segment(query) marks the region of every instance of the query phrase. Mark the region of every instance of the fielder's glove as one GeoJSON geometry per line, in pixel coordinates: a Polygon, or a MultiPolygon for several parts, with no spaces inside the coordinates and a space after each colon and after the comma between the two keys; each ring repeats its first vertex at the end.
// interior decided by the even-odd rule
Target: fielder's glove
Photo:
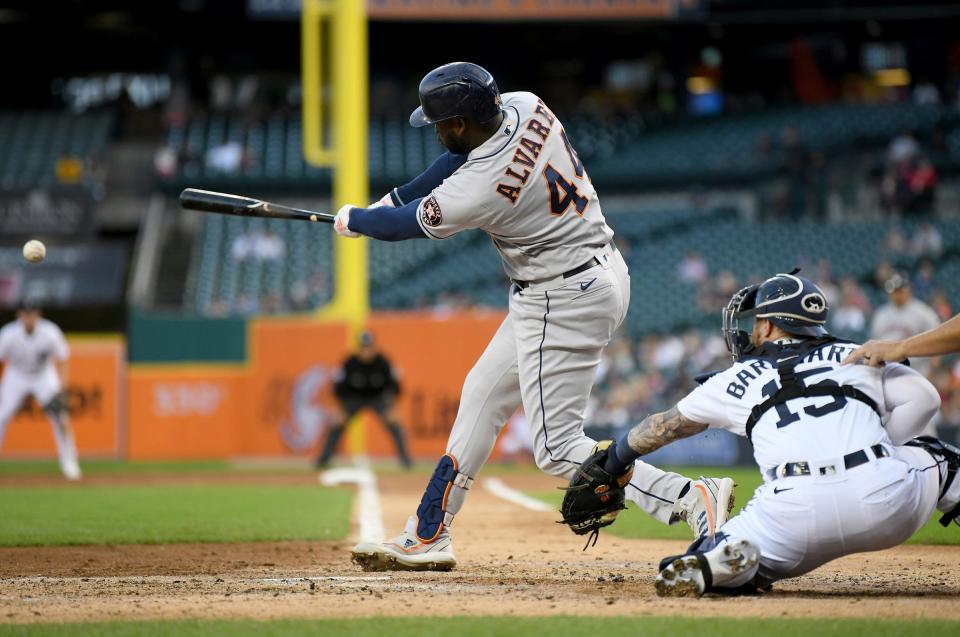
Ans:
{"type": "Polygon", "coordinates": [[[612,475],[603,469],[607,456],[607,451],[614,441],[600,441],[595,445],[590,456],[583,462],[571,479],[566,491],[560,510],[563,517],[561,523],[567,524],[577,535],[592,534],[584,548],[589,547],[592,541],[595,546],[600,529],[613,523],[621,510],[625,509],[625,488],[633,475],[633,465],[622,475],[612,475]]]}
{"type": "Polygon", "coordinates": [[[43,406],[43,410],[47,413],[57,416],[65,415],[68,411],[69,402],[69,398],[65,390],[60,390],[43,406]]]}

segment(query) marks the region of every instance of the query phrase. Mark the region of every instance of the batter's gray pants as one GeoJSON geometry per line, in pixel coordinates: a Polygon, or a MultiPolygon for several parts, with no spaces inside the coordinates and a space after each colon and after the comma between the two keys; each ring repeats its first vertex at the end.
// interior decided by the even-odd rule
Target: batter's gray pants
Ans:
{"type": "MultiPolygon", "coordinates": [[[[601,264],[565,280],[561,277],[522,289],[511,286],[508,315],[464,382],[459,409],[446,449],[456,460],[459,471],[474,479],[491,453],[501,428],[522,401],[532,432],[536,464],[545,472],[564,478],[572,477],[575,468],[589,455],[595,441],[583,433],[583,420],[602,351],[626,316],[630,297],[629,274],[620,252],[606,248],[596,254],[601,264]]],[[[688,478],[663,471],[638,461],[626,496],[654,518],[666,523],[676,497],[688,482],[688,478]]],[[[466,490],[454,485],[448,495],[446,510],[448,519],[460,510],[466,495],[466,490]]]]}

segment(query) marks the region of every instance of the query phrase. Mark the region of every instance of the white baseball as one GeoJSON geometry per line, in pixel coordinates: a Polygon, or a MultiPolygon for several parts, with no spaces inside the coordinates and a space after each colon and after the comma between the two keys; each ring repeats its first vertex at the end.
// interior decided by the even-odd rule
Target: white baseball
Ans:
{"type": "Polygon", "coordinates": [[[40,240],[30,240],[24,244],[22,251],[24,258],[30,262],[37,263],[44,260],[46,253],[46,247],[40,240]]]}

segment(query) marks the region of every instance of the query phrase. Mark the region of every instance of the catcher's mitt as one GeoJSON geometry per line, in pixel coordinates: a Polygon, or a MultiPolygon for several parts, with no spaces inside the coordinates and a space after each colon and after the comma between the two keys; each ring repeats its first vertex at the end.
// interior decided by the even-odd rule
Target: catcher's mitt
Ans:
{"type": "Polygon", "coordinates": [[[600,528],[612,524],[621,510],[625,509],[625,487],[632,477],[633,465],[622,475],[612,475],[603,469],[608,449],[614,442],[608,440],[599,442],[595,445],[590,456],[581,464],[565,489],[565,494],[560,511],[563,517],[561,523],[567,524],[577,535],[592,534],[584,548],[596,543],[600,528]]]}

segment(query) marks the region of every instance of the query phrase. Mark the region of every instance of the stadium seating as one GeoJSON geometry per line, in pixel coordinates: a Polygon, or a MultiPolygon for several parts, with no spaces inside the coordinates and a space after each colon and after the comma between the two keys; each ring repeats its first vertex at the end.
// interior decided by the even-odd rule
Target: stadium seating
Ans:
{"type": "MultiPolygon", "coordinates": [[[[794,127],[804,148],[833,155],[846,149],[882,146],[904,127],[923,133],[936,125],[947,126],[958,118],[948,106],[904,104],[839,104],[809,108],[768,109],[757,113],[688,121],[656,130],[644,130],[641,118],[604,119],[574,115],[564,119],[571,138],[596,184],[608,189],[738,182],[772,176],[783,169],[784,161],[780,139],[785,128],[794,127]],[[770,142],[766,152],[758,149],[763,138],[770,142]]],[[[179,174],[168,186],[203,185],[210,187],[241,183],[248,187],[274,187],[329,188],[330,171],[307,166],[301,157],[301,117],[297,114],[275,114],[263,122],[248,122],[218,113],[194,118],[184,125],[171,128],[166,142],[185,158],[179,174]],[[228,174],[211,169],[205,162],[207,150],[227,142],[239,143],[245,151],[242,166],[228,174]]],[[[369,122],[369,150],[370,179],[375,189],[385,189],[417,175],[442,151],[431,127],[413,129],[402,119],[380,119],[369,122]]],[[[946,137],[952,160],[960,166],[960,134],[956,131],[946,137]]]]}
{"type": "Polygon", "coordinates": [[[78,115],[67,112],[6,112],[0,114],[0,171],[0,190],[15,190],[54,186],[57,182],[55,170],[58,160],[69,157],[85,160],[92,152],[104,150],[114,128],[113,113],[105,112],[78,115]]]}
{"type": "MultiPolygon", "coordinates": [[[[812,274],[821,260],[829,261],[834,277],[852,276],[863,285],[875,305],[886,301],[884,293],[872,284],[872,274],[880,259],[888,259],[896,267],[911,270],[917,265],[916,257],[886,254],[882,246],[895,224],[905,236],[912,236],[918,222],[851,222],[832,224],[825,230],[821,223],[807,221],[755,223],[741,219],[732,209],[688,209],[640,211],[607,215],[631,268],[631,306],[625,330],[635,336],[650,332],[672,332],[687,328],[717,329],[722,298],[709,296],[712,290],[678,280],[677,267],[689,249],[699,251],[713,276],[728,270],[739,284],[798,267],[812,274]]],[[[331,297],[332,234],[329,228],[220,217],[209,215],[197,237],[185,304],[201,313],[228,314],[317,308],[331,297]],[[244,230],[262,231],[268,227],[286,243],[286,258],[278,262],[237,261],[231,257],[231,248],[244,230]],[[309,294],[297,303],[290,303],[296,287],[308,284],[309,294]],[[273,308],[260,306],[271,294],[283,300],[273,308]]],[[[497,252],[486,234],[468,231],[442,241],[370,242],[370,302],[375,309],[407,309],[440,303],[451,297],[486,306],[506,307],[508,287],[497,252]]],[[[937,263],[937,285],[953,298],[960,298],[960,250],[949,248],[937,263]]],[[[960,223],[935,221],[946,246],[960,246],[960,223]]]]}
{"type": "Polygon", "coordinates": [[[184,307],[205,315],[236,315],[310,309],[322,306],[331,296],[332,235],[329,227],[286,223],[277,220],[249,219],[206,214],[201,229],[196,235],[184,298],[184,307]],[[239,259],[234,257],[234,247],[245,232],[255,237],[268,231],[276,236],[283,245],[284,255],[278,259],[261,259],[251,255],[239,259]]]}

